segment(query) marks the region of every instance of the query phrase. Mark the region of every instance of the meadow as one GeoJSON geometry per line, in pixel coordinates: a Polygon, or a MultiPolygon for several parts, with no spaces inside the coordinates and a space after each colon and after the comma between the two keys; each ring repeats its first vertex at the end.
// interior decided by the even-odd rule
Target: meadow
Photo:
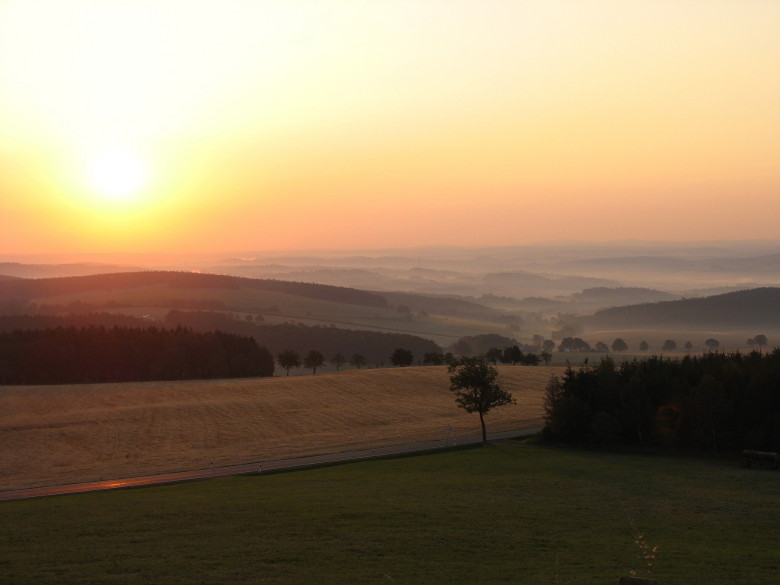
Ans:
{"type": "MultiPolygon", "coordinates": [[[[451,392],[446,368],[434,366],[346,371],[304,376],[287,377],[52,386],[7,386],[0,388],[0,432],[3,460],[0,469],[0,490],[137,476],[213,467],[447,438],[446,427],[451,427],[451,438],[479,433],[479,418],[458,408],[451,392]]],[[[542,422],[544,389],[549,378],[563,370],[552,367],[499,366],[503,386],[514,395],[518,403],[495,410],[486,416],[489,432],[541,426],[542,422]]]]}
{"type": "Polygon", "coordinates": [[[633,570],[655,577],[663,585],[698,583],[722,585],[775,582],[780,559],[780,485],[776,472],[741,469],[734,460],[582,451],[506,441],[491,446],[394,459],[379,460],[285,473],[241,476],[176,485],[1,503],[0,572],[7,583],[176,584],[434,584],[608,585],[633,570]],[[650,569],[636,542],[640,535],[650,547],[658,546],[657,558],[650,569]]]}

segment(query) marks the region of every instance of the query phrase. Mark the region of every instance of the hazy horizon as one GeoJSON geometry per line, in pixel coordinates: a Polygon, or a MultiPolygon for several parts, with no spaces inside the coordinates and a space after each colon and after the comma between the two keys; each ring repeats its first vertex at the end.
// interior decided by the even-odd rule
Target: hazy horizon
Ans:
{"type": "Polygon", "coordinates": [[[434,246],[505,246],[547,241],[775,239],[780,206],[780,75],[780,3],[755,0],[731,3],[690,0],[669,3],[635,0],[488,2],[435,0],[421,3],[380,0],[359,3],[258,1],[218,2],[79,0],[6,0],[0,6],[0,248],[3,254],[78,253],[207,253],[238,250],[368,250],[434,246]]]}

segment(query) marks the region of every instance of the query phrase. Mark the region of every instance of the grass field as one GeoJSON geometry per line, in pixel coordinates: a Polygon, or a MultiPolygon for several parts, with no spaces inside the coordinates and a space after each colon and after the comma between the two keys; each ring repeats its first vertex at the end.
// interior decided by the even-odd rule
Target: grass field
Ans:
{"type": "MultiPolygon", "coordinates": [[[[134,476],[291,457],[446,438],[445,427],[451,425],[453,437],[479,433],[478,415],[469,415],[456,406],[445,367],[416,367],[408,368],[366,370],[306,376],[206,381],[162,382],[0,388],[0,443],[2,447],[0,490],[134,476]]],[[[504,387],[514,394],[518,403],[489,413],[486,420],[490,431],[510,430],[541,422],[544,387],[550,376],[561,372],[560,368],[500,366],[504,387]]]]}
{"type": "Polygon", "coordinates": [[[174,584],[456,584],[613,585],[619,576],[644,568],[631,521],[659,553],[652,575],[663,585],[706,583],[710,585],[776,583],[780,557],[780,476],[775,472],[740,469],[734,461],[574,451],[506,441],[489,447],[285,473],[225,478],[179,485],[0,503],[0,581],[9,583],[174,584]]]}

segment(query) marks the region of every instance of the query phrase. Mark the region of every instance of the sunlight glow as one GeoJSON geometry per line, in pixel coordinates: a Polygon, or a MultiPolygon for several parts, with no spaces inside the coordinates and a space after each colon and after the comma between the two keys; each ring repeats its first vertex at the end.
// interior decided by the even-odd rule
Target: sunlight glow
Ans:
{"type": "Polygon", "coordinates": [[[139,157],[127,151],[115,149],[102,152],[94,157],[90,162],[88,170],[88,180],[92,188],[97,192],[98,196],[114,201],[123,201],[134,199],[146,185],[148,181],[148,168],[139,157]]]}

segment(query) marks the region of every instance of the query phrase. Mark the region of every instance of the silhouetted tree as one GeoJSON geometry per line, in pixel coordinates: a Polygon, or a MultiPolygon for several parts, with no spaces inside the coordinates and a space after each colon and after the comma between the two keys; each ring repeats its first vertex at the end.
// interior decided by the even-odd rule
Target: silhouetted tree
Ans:
{"type": "Polygon", "coordinates": [[[762,334],[761,334],[754,336],[753,341],[754,343],[759,346],[759,352],[761,352],[763,348],[768,342],[768,340],[766,336],[762,334]]]}
{"type": "Polygon", "coordinates": [[[556,345],[555,341],[551,340],[552,339],[547,339],[542,342],[542,350],[547,352],[551,352],[555,349],[556,345]]]}
{"type": "Polygon", "coordinates": [[[672,351],[676,349],[677,345],[675,341],[673,340],[668,339],[663,342],[662,350],[667,351],[672,351]]]}
{"type": "Polygon", "coordinates": [[[445,357],[441,352],[425,352],[423,358],[423,363],[433,365],[441,365],[445,363],[444,361],[445,357]]]}
{"type": "Polygon", "coordinates": [[[539,356],[540,360],[544,362],[545,366],[549,365],[550,362],[552,358],[552,354],[549,352],[544,350],[540,352],[539,356]]]}
{"type": "Polygon", "coordinates": [[[324,356],[322,353],[316,350],[310,350],[306,356],[303,361],[303,365],[308,369],[312,369],[313,374],[317,374],[316,373],[317,368],[322,366],[325,363],[324,356]]]}
{"type": "Polygon", "coordinates": [[[718,340],[713,338],[709,338],[704,342],[706,347],[712,352],[716,351],[719,348],[720,344],[718,340]]]}
{"type": "Polygon", "coordinates": [[[622,352],[627,350],[628,346],[625,341],[621,338],[616,338],[613,342],[611,346],[613,351],[618,352],[622,352]]]}
{"type": "Polygon", "coordinates": [[[600,341],[595,344],[595,351],[598,352],[607,352],[609,351],[609,347],[604,342],[600,341]]]}
{"type": "Polygon", "coordinates": [[[688,352],[689,352],[693,349],[693,345],[691,341],[686,341],[686,343],[684,345],[685,350],[688,352]]]}
{"type": "Polygon", "coordinates": [[[289,376],[290,369],[300,367],[301,363],[300,355],[295,350],[285,350],[277,355],[277,361],[281,367],[286,368],[286,375],[289,376]]]}
{"type": "Polygon", "coordinates": [[[455,393],[457,405],[470,413],[476,412],[479,414],[482,433],[483,446],[487,443],[486,425],[483,417],[493,408],[516,402],[511,394],[501,388],[497,381],[498,377],[498,371],[483,360],[472,358],[465,358],[447,369],[450,374],[450,390],[455,393]]]}
{"type": "Polygon", "coordinates": [[[354,353],[350,359],[350,364],[359,369],[367,363],[366,357],[358,353],[354,353]]]}
{"type": "Polygon", "coordinates": [[[501,358],[502,363],[515,365],[523,362],[524,358],[523,352],[521,350],[518,345],[511,345],[513,346],[506,347],[501,354],[501,358]]]}
{"type": "Polygon", "coordinates": [[[401,348],[397,348],[390,357],[390,362],[395,366],[403,367],[410,366],[413,362],[414,357],[412,351],[401,348]]]}
{"type": "Polygon", "coordinates": [[[591,351],[590,345],[582,339],[578,337],[577,338],[567,337],[561,340],[561,342],[558,347],[558,351],[562,352],[566,351],[575,352],[587,352],[591,351]]]}
{"type": "Polygon", "coordinates": [[[346,359],[341,353],[337,353],[330,358],[330,363],[336,367],[337,371],[340,371],[340,367],[346,363],[346,359]]]}
{"type": "Polygon", "coordinates": [[[502,356],[502,350],[498,348],[493,347],[488,349],[486,353],[486,360],[494,365],[500,361],[503,361],[502,356]]]}
{"type": "Polygon", "coordinates": [[[640,342],[639,347],[640,351],[647,351],[649,348],[649,346],[647,342],[643,340],[643,341],[640,342]]]}

